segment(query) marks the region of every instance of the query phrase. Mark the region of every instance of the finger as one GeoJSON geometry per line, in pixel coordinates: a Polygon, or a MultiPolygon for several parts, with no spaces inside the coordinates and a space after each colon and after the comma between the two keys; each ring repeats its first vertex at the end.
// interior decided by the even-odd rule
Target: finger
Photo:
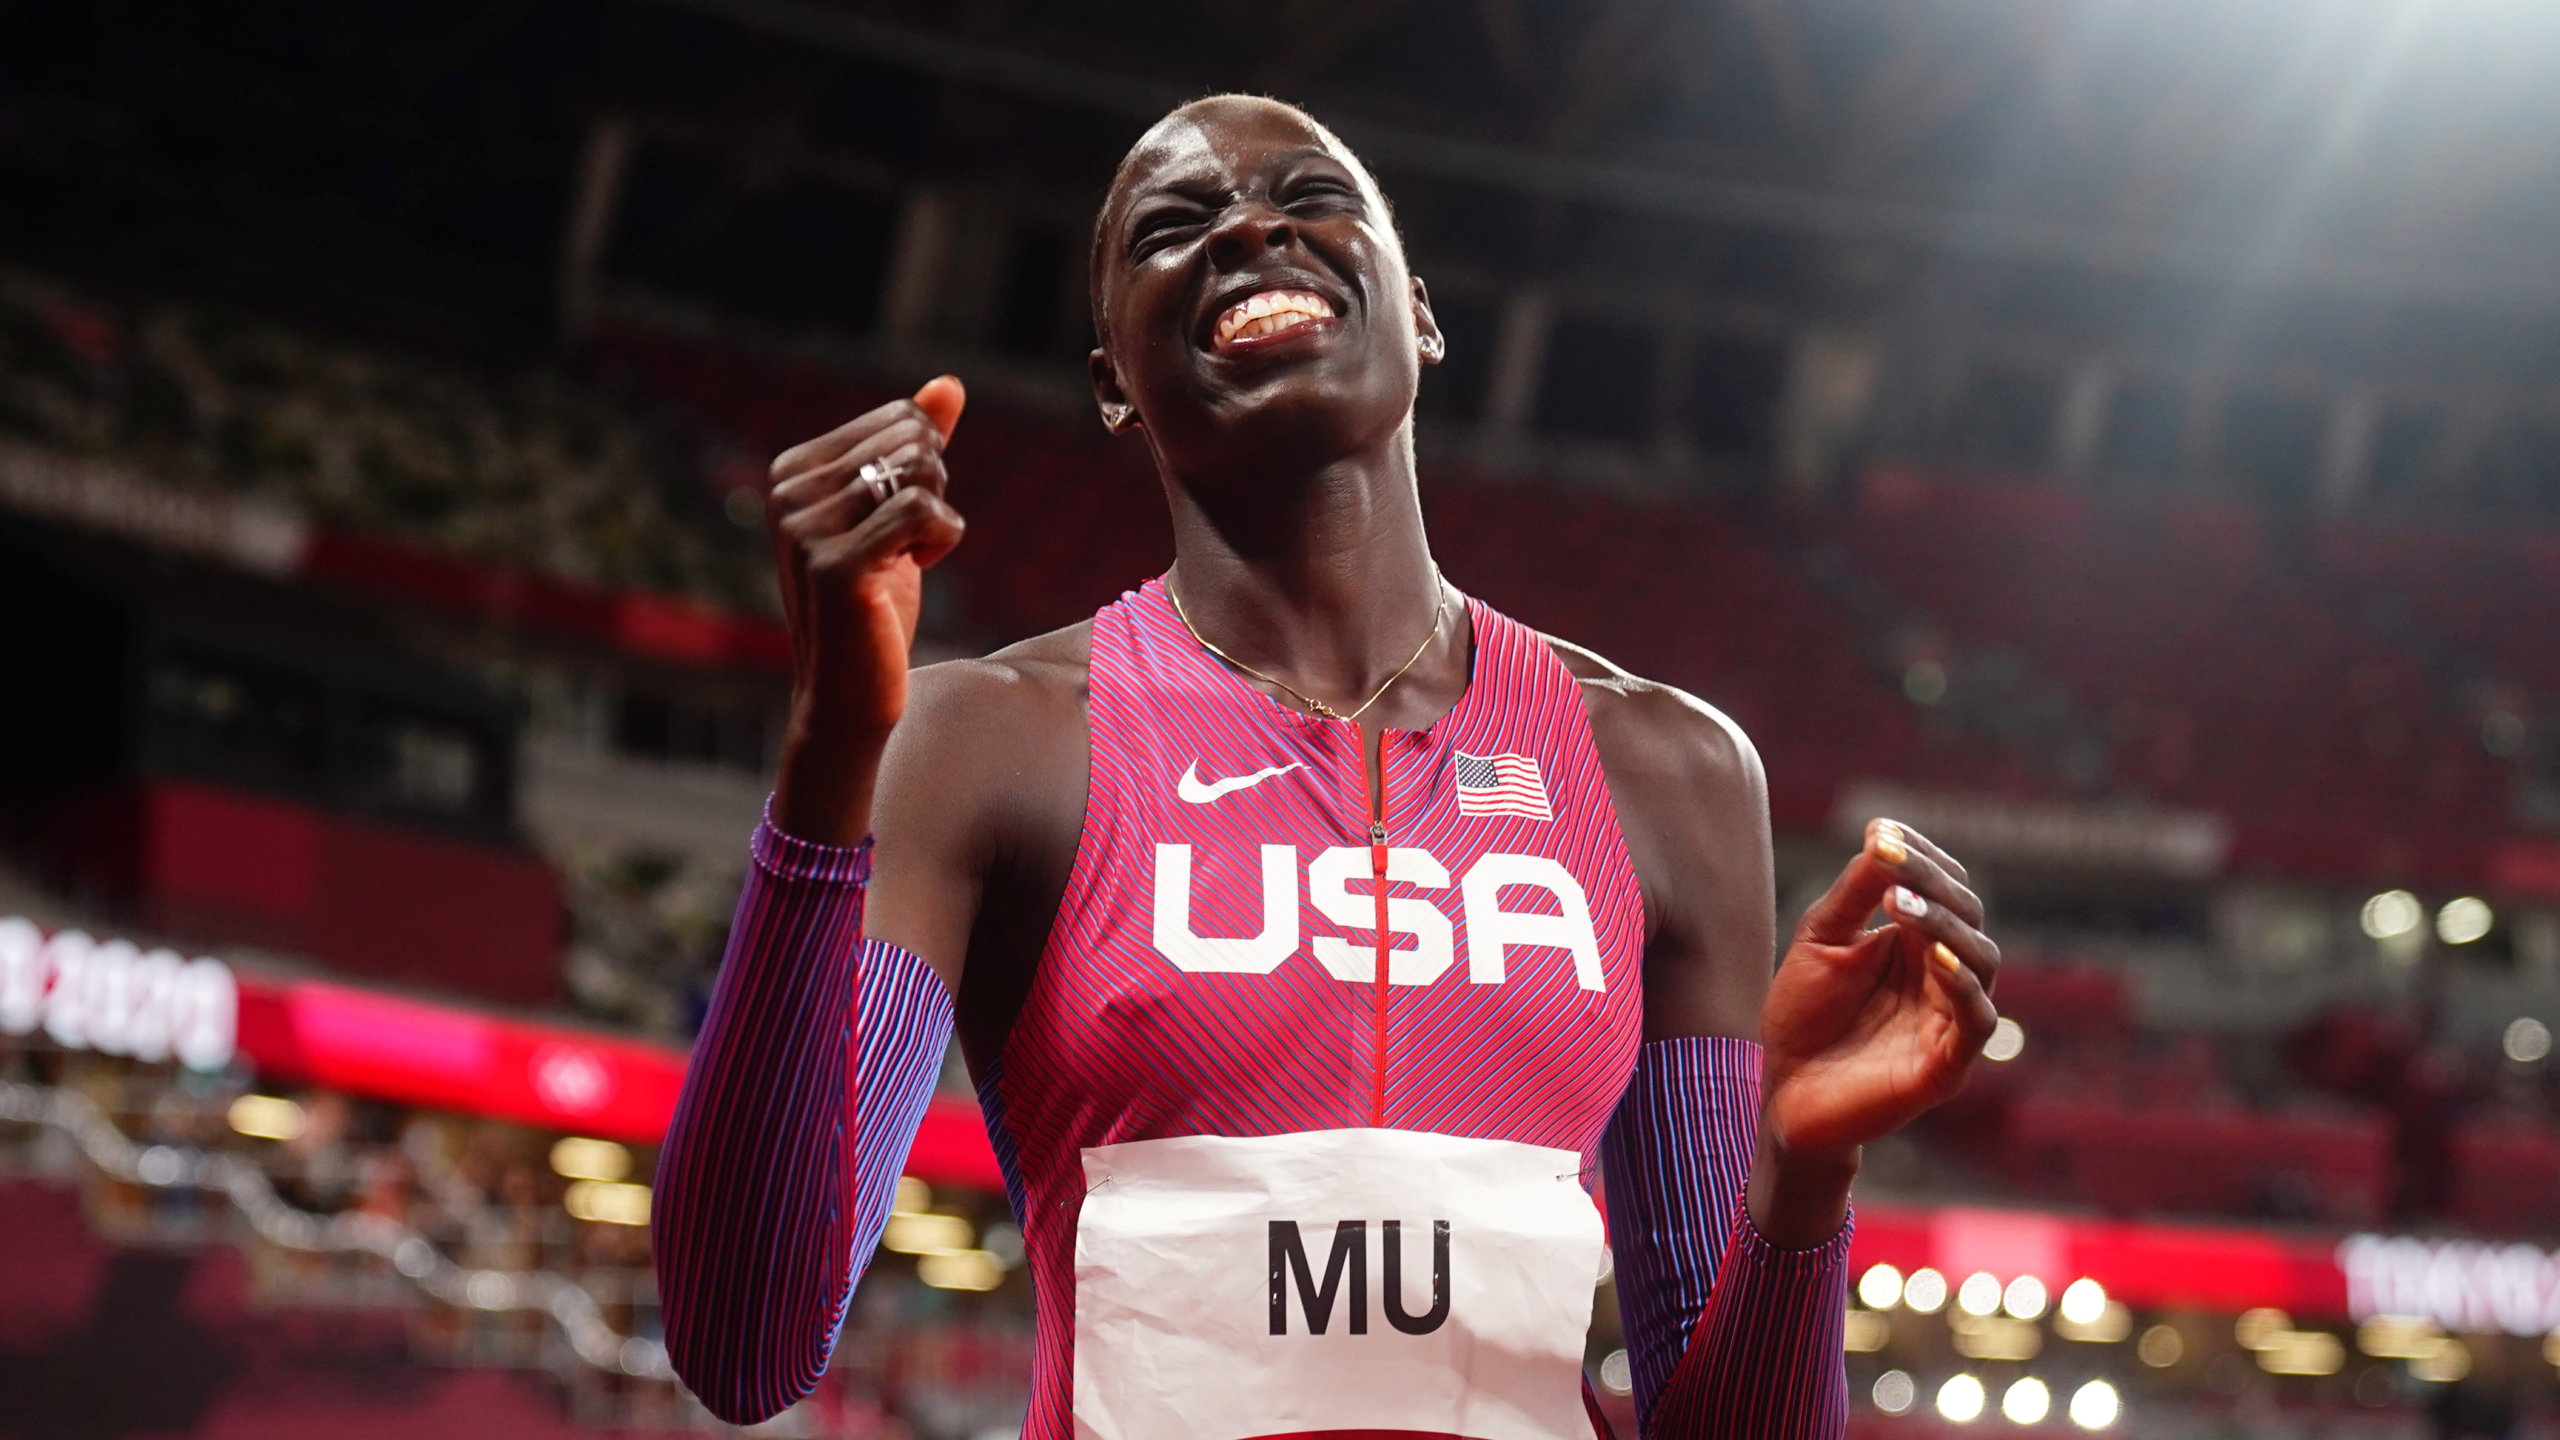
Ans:
{"type": "Polygon", "coordinates": [[[929,381],[912,397],[946,443],[954,431],[966,402],[965,388],[956,376],[946,374],[929,381]]]}
{"type": "Polygon", "coordinates": [[[1931,993],[1944,1006],[1955,1024],[1958,1040],[1954,1059],[1967,1063],[1980,1054],[1998,1023],[1998,1012],[1989,993],[1970,969],[1960,965],[1951,967],[1939,962],[1926,966],[1931,993]]]}
{"type": "Polygon", "coordinates": [[[1799,925],[1799,936],[1814,943],[1836,945],[1853,942],[1864,929],[1867,917],[1872,914],[1895,883],[1893,872],[1872,854],[1863,850],[1847,864],[1828,890],[1807,909],[1799,925]]]}
{"type": "MultiPolygon", "coordinates": [[[[804,546],[829,537],[848,533],[889,501],[875,499],[873,489],[865,483],[844,486],[783,518],[777,528],[794,543],[804,546]]],[[[881,460],[897,477],[890,499],[913,488],[941,495],[948,484],[938,453],[920,443],[893,452],[881,460]]]]}
{"type": "Polygon", "coordinates": [[[776,483],[768,492],[768,506],[786,514],[809,505],[849,485],[865,465],[886,459],[910,449],[939,454],[941,434],[920,416],[908,416],[867,435],[830,460],[814,464],[776,483]]]}
{"type": "Polygon", "coordinates": [[[1911,937],[1912,953],[1925,955],[1940,969],[1952,964],[1969,970],[1987,992],[1995,987],[2001,958],[1996,943],[1953,911],[1907,887],[1898,885],[1890,888],[1884,908],[1894,929],[1911,937]]]}
{"type": "Polygon", "coordinates": [[[1985,913],[1981,898],[1923,847],[1926,842],[1898,822],[1882,819],[1871,822],[1867,834],[1867,851],[1892,871],[1898,881],[1954,909],[1968,923],[1978,928],[1984,924],[1985,913]]]}
{"type": "Polygon", "coordinates": [[[1969,882],[1969,870],[1935,842],[1903,822],[1880,818],[1870,822],[1869,833],[1871,840],[1883,827],[1891,827],[1895,834],[1911,848],[1926,856],[1959,882],[1969,882]]]}
{"type": "Polygon", "coordinates": [[[910,556],[922,567],[931,567],[957,545],[965,532],[965,520],[942,497],[926,489],[901,490],[877,508],[849,533],[819,541],[812,546],[813,568],[837,574],[856,574],[900,555],[910,556]]]}
{"type": "MultiPolygon", "coordinates": [[[[776,457],[769,468],[769,478],[777,484],[803,472],[835,460],[880,431],[902,421],[913,421],[934,428],[924,412],[913,399],[898,399],[878,407],[822,435],[789,448],[776,457]]],[[[936,428],[937,443],[942,432],[936,428]]]]}

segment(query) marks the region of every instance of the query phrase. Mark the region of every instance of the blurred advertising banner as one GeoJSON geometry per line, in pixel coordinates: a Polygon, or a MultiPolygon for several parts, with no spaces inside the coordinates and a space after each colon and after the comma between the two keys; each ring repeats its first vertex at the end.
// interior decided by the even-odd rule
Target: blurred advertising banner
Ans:
{"type": "MultiPolygon", "coordinates": [[[[171,952],[65,929],[48,935],[24,918],[0,918],[0,1035],[39,1037],[61,1046],[210,1070],[238,1061],[261,1083],[314,1085],[374,1099],[503,1119],[566,1132],[655,1144],[672,1117],[688,1054],[682,1047],[326,981],[246,974],[211,958],[183,960],[171,952]]],[[[997,1190],[1003,1182],[974,1103],[937,1101],[912,1147],[906,1171],[930,1182],[997,1190]]]]}
{"type": "Polygon", "coordinates": [[[1881,815],[1905,822],[1964,857],[2190,878],[2211,875],[2221,868],[2231,849],[2230,825],[2215,814],[2144,807],[2090,805],[1983,795],[1920,791],[1887,782],[1858,780],[1844,787],[1833,812],[1833,827],[1841,836],[1861,836],[1868,821],[1881,815]]]}

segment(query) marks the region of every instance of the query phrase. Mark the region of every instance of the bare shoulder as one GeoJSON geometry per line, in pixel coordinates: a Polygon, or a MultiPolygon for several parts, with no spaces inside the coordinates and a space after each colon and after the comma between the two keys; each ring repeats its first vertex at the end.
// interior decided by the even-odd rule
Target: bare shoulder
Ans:
{"type": "Polygon", "coordinates": [[[971,730],[1043,723],[1070,713],[1081,717],[1089,681],[1091,621],[1084,621],[1009,645],[983,657],[945,661],[912,671],[907,719],[937,730],[947,727],[971,730]]]}
{"type": "Polygon", "coordinates": [[[1080,805],[1084,786],[1090,621],[1009,645],[985,657],[941,662],[912,672],[907,710],[893,733],[883,765],[883,804],[901,809],[910,801],[999,821],[1007,817],[1039,823],[1044,809],[1072,800],[1080,805]]]}
{"type": "Polygon", "coordinates": [[[1579,685],[1619,827],[1642,892],[1646,928],[1645,1033],[1649,1039],[1691,1035],[1753,1036],[1774,950],[1774,896],[1766,783],[1758,753],[1738,725],[1720,711],[1677,687],[1639,677],[1587,650],[1549,638],[1549,645],[1579,685]]]}
{"type": "Polygon", "coordinates": [[[1577,682],[1606,774],[1624,810],[1627,797],[1654,794],[1679,797],[1684,803],[1728,801],[1740,805],[1764,805],[1765,780],[1757,750],[1737,723],[1713,706],[1675,686],[1637,676],[1596,653],[1552,636],[1541,636],[1577,682]]]}

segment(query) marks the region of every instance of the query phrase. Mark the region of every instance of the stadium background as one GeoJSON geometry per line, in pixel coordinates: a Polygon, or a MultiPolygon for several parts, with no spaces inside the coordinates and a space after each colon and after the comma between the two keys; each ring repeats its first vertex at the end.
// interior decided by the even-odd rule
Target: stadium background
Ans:
{"type": "MultiPolygon", "coordinates": [[[[646,1269],[646,1182],[772,760],[786,662],[753,501],[770,453],[946,369],[974,390],[952,459],[971,537],[927,588],[926,649],[966,654],[1079,617],[1170,558],[1144,455],[1102,439],[1083,391],[1083,229],[1119,150],[1171,101],[1237,87],[1309,102],[1379,170],[1452,344],[1420,402],[1426,512],[1457,584],[1734,713],[1766,755],[1790,911],[1879,812],[1911,820],[1974,862],[2007,952],[2003,1032],[1969,1093],[1868,1162],[1848,1360],[1858,1435],[2491,1436],[2560,1434],[2560,1124],[2549,1056],[2560,991],[2560,14],[2527,0],[1288,0],[1272,4],[611,0],[205,7],[118,0],[0,15],[0,1434],[30,1437],[572,1436],[720,1430],[668,1381],[646,1269]]],[[[1029,1354],[1027,1284],[964,1078],[951,1068],[833,1374],[770,1434],[967,1440],[1013,1433],[1029,1354]]],[[[1613,1303],[1601,1295],[1590,1372],[1629,1435],[1613,1303]]]]}

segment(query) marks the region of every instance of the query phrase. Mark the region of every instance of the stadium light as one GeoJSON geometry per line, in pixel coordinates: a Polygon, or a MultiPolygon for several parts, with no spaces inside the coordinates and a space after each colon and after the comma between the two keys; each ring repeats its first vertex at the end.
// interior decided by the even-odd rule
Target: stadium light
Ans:
{"type": "Polygon", "coordinates": [[[2243,1312],[2234,1322],[2234,1339],[2241,1347],[2256,1351],[2281,1342],[2282,1338],[2292,1332],[2290,1317],[2285,1311],[2271,1307],[2257,1307],[2243,1312]]]}
{"type": "Polygon", "coordinates": [[[892,1214],[921,1214],[930,1212],[933,1198],[931,1188],[927,1182],[910,1175],[901,1175],[897,1181],[892,1214]]]}
{"type": "Polygon", "coordinates": [[[2003,1290],[1997,1278],[1987,1272],[1975,1272],[1964,1281],[1958,1291],[1957,1304],[1965,1314],[1980,1317],[1990,1316],[2000,1308],[2003,1290]]]}
{"type": "Polygon", "coordinates": [[[971,1250],[975,1248],[975,1236],[971,1224],[963,1217],[939,1214],[893,1213],[883,1230],[881,1246],[894,1252],[923,1256],[971,1250]]]}
{"type": "Polygon", "coordinates": [[[1884,1349],[1890,1340],[1891,1326],[1889,1318],[1882,1312],[1850,1308],[1845,1318],[1844,1335],[1844,1350],[1854,1353],[1872,1353],[1884,1349]]]}
{"type": "Polygon", "coordinates": [[[572,1136],[561,1139],[551,1149],[549,1158],[552,1169],[564,1178],[612,1182],[624,1181],[631,1170],[631,1155],[627,1148],[613,1141],[572,1136]]]}
{"type": "Polygon", "coordinates": [[[2086,1327],[2095,1326],[2104,1318],[2108,1298],[2103,1286],[2093,1278],[2084,1277],[2074,1281],[2064,1289],[2058,1304],[2059,1319],[2075,1326],[2086,1327]]]}
{"type": "Polygon", "coordinates": [[[2362,911],[2362,928],[2369,937],[2378,941],[2391,939],[2414,932],[2423,923],[2424,911],[2416,896],[2405,890],[2391,890],[2374,895],[2365,902],[2362,911]]]}
{"type": "Polygon", "coordinates": [[[649,1186],[593,1180],[579,1180],[569,1186],[563,1198],[563,1207],[575,1218],[583,1221],[630,1226],[646,1226],[650,1220],[651,1194],[649,1186]]]}
{"type": "Polygon", "coordinates": [[[1901,1302],[1904,1285],[1903,1277],[1895,1266],[1880,1263],[1870,1267],[1861,1277],[1858,1286],[1858,1296],[1861,1302],[1872,1310],[1889,1311],[1901,1302]]]}
{"type": "Polygon", "coordinates": [[[1631,1359],[1627,1350],[1621,1348],[1612,1351],[1602,1360],[1598,1376],[1600,1387],[1611,1394],[1624,1395],[1632,1392],[1632,1376],[1631,1359]]]}
{"type": "Polygon", "coordinates": [[[2494,924],[2494,913],[2488,904],[2477,897],[2464,896],[2449,901],[2437,912],[2436,929],[2439,939],[2450,945],[2472,944],[2488,935],[2494,924]]]}
{"type": "Polygon", "coordinates": [[[2541,1020],[2529,1016],[2516,1018],[2505,1030],[2502,1041],[2503,1054],[2512,1061],[2522,1064],[2538,1063],[2549,1055],[2552,1047],[2552,1032],[2541,1020]]]}
{"type": "Polygon", "coordinates": [[[1997,1021],[1981,1052],[1984,1058],[1996,1062],[2012,1061],[2022,1053],[2026,1042],[2026,1036],[2022,1025],[2014,1018],[2002,1016],[1997,1021]]]}
{"type": "Polygon", "coordinates": [[[2445,1338],[2429,1354],[2412,1358],[2408,1363],[2409,1372],[2413,1378],[2429,1383],[2448,1384],[2464,1379],[2471,1372],[2472,1364],[2469,1348],[2457,1339],[2445,1338]]]}
{"type": "Polygon", "coordinates": [[[1914,1312],[1922,1314],[1934,1314],[1944,1306],[1948,1297],[1948,1287],[1944,1276],[1933,1268],[1925,1267],[1912,1273],[1904,1283],[1902,1293],[1903,1304],[1914,1312]]]}
{"type": "Polygon", "coordinates": [[[1004,1268],[993,1256],[982,1250],[967,1249],[923,1255],[918,1262],[917,1277],[925,1284],[935,1288],[970,1291],[985,1291],[994,1289],[1003,1282],[1004,1268]]]}
{"type": "Polygon", "coordinates": [[[2020,1425],[2033,1425],[2042,1422],[2050,1411],[2051,1397],[2048,1387],[2041,1380],[2026,1376],[2012,1383],[2003,1395],[2000,1409],[2005,1419],[2020,1425]]]}
{"type": "Polygon", "coordinates": [[[1983,1382],[1971,1374],[1960,1373],[1951,1377],[1941,1385],[1935,1400],[1936,1409],[1944,1419],[1957,1424],[1968,1424],[1979,1418],[1984,1410],[1987,1396],[1983,1382]]]}
{"type": "Polygon", "coordinates": [[[2070,1420],[2082,1429],[2097,1430],[2111,1427],[2121,1415],[2121,1402],[2116,1388],[2105,1379],[2088,1381],[2075,1392],[2069,1404],[2067,1413],[2070,1420]]]}
{"type": "Polygon", "coordinates": [[[2414,1359],[2433,1353],[2444,1338],[2436,1322],[2425,1317],[2385,1314],[2369,1318],[2358,1327],[2357,1346],[2366,1355],[2380,1359],[2414,1359]]]}
{"type": "MultiPolygon", "coordinates": [[[[2297,1376],[2325,1376],[2337,1373],[2345,1364],[2345,1346],[2336,1336],[2320,1331],[2287,1331],[2271,1338],[2271,1342],[2256,1351],[2259,1367],[2270,1374],[2297,1376]]],[[[2412,1372],[2422,1362],[2412,1361],[2412,1372]]]]}
{"type": "Polygon", "coordinates": [[[2167,1324],[2156,1324],[2146,1330],[2137,1343],[2136,1354],[2143,1364],[2153,1369],[2165,1369],[2176,1365],[2183,1358],[2184,1344],[2182,1334],[2174,1327],[2167,1324]]]}
{"type": "Polygon", "coordinates": [[[1916,1398],[1916,1385],[1910,1375],[1898,1369],[1884,1371],[1878,1376],[1871,1390],[1871,1399],[1877,1409],[1889,1414],[1899,1415],[1909,1411],[1916,1398]]]}
{"type": "Polygon", "coordinates": [[[2048,1292],[2041,1280],[2032,1275],[2018,1277],[2010,1282],[2002,1295],[2002,1308],[2008,1315],[2021,1320],[2034,1320],[2043,1314],[2048,1304],[2048,1292]]]}
{"type": "Polygon", "coordinates": [[[254,1138],[284,1141],[296,1138],[305,1126],[305,1115],[301,1105],[288,1098],[245,1093],[235,1099],[227,1110],[227,1122],[235,1132],[254,1138]]]}

